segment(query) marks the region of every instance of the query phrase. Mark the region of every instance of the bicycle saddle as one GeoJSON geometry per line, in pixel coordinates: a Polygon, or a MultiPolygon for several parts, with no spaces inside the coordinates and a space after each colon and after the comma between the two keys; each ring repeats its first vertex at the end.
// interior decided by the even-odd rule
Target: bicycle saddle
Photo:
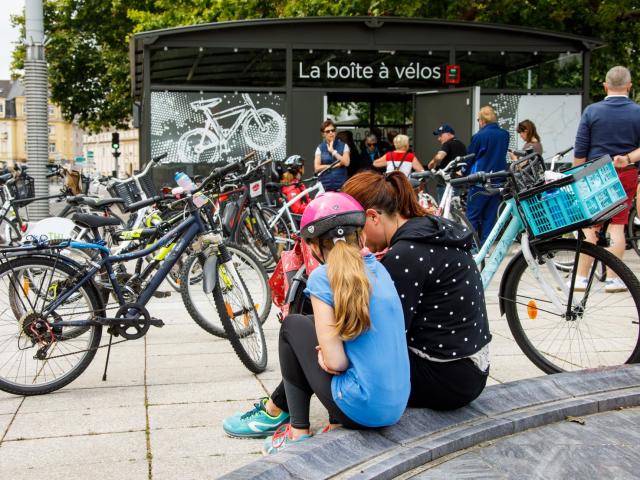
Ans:
{"type": "Polygon", "coordinates": [[[82,227],[91,228],[95,228],[107,226],[111,226],[120,225],[120,220],[114,217],[106,217],[98,215],[75,213],[70,219],[82,227]]]}
{"type": "Polygon", "coordinates": [[[90,207],[96,209],[100,209],[111,206],[118,203],[124,203],[123,199],[118,197],[108,198],[84,197],[81,202],[82,203],[90,207]]]}
{"type": "Polygon", "coordinates": [[[0,176],[0,184],[4,184],[5,183],[13,177],[14,176],[10,173],[5,174],[1,175],[0,176]]]}
{"type": "Polygon", "coordinates": [[[211,98],[213,99],[208,99],[191,102],[191,106],[194,108],[212,108],[222,102],[222,98],[211,98]]]}

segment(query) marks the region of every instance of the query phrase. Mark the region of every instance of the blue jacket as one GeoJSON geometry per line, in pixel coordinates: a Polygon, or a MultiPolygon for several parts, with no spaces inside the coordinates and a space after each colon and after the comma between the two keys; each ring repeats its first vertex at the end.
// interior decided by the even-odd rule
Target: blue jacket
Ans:
{"type": "Polygon", "coordinates": [[[613,156],[626,154],[640,146],[640,106],[628,98],[621,96],[613,96],[588,106],[584,111],[576,134],[574,157],[579,158],[595,159],[607,154],[613,156]]]}
{"type": "MultiPolygon", "coordinates": [[[[324,174],[319,178],[326,191],[338,191],[347,179],[347,169],[344,167],[334,167],[332,170],[324,174]]],[[[326,142],[322,142],[318,147],[321,155],[321,165],[330,165],[335,161],[328,149],[326,142]]],[[[332,147],[341,155],[343,154],[345,147],[345,143],[338,139],[336,139],[332,147]]]]}
{"type": "Polygon", "coordinates": [[[467,151],[469,153],[475,153],[475,157],[467,170],[468,173],[474,173],[479,171],[492,172],[504,170],[507,164],[506,158],[509,142],[509,132],[499,127],[497,123],[490,123],[481,128],[477,133],[472,136],[470,144],[467,151]]]}

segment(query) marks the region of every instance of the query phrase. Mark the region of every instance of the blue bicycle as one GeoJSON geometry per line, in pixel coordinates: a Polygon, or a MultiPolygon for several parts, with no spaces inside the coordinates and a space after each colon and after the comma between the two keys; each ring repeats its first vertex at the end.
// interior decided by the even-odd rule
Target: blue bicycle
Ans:
{"type": "Polygon", "coordinates": [[[238,162],[213,170],[187,201],[189,214],[182,222],[168,231],[153,244],[139,251],[113,255],[100,236],[100,228],[119,223],[117,219],[86,214],[74,214],[74,221],[91,230],[94,236],[93,243],[64,240],[35,239],[28,245],[2,249],[0,266],[0,389],[13,394],[34,395],[52,392],[70,383],[86,369],[101,346],[102,328],[106,326],[109,336],[107,362],[114,337],[122,337],[122,341],[138,339],[144,336],[151,326],[163,327],[163,320],[152,317],[145,306],[181,256],[198,236],[212,247],[202,267],[204,292],[213,296],[220,320],[237,355],[250,371],[257,373],[265,370],[267,362],[267,350],[261,321],[248,289],[239,274],[220,234],[221,227],[215,221],[207,198],[199,191],[221,180],[226,174],[244,167],[238,162]],[[140,258],[169,245],[174,245],[156,272],[133,299],[118,283],[113,264],[140,258]],[[99,253],[84,264],[79,264],[62,254],[65,249],[87,249],[99,253]],[[118,301],[113,315],[107,315],[110,291],[118,301]],[[94,279],[98,276],[111,286],[104,290],[94,279]]]}

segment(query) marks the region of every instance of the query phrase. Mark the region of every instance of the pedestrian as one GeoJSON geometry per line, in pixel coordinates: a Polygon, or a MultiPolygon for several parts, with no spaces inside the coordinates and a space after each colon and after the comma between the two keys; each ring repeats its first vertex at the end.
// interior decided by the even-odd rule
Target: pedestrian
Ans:
{"type": "Polygon", "coordinates": [[[266,439],[264,453],[272,454],[310,437],[309,409],[311,396],[315,394],[329,413],[329,430],[338,426],[355,429],[387,426],[396,423],[404,412],[410,392],[409,363],[400,298],[387,271],[369,251],[362,252],[364,245],[361,230],[365,223],[365,210],[351,197],[343,193],[327,192],[316,197],[308,206],[301,220],[301,235],[310,246],[314,256],[322,263],[308,278],[305,294],[310,297],[314,316],[290,315],[284,319],[279,336],[279,353],[282,382],[269,401],[272,407],[277,404],[280,409],[278,415],[269,415],[266,398],[260,401],[252,411],[225,419],[223,427],[228,434],[236,436],[263,436],[279,426],[272,437],[266,439]]]}
{"type": "Polygon", "coordinates": [[[409,137],[403,134],[399,134],[394,137],[394,141],[395,151],[388,152],[373,162],[373,166],[377,168],[386,168],[387,173],[394,171],[402,171],[407,177],[413,170],[418,171],[424,171],[424,167],[413,153],[409,151],[409,137]]]}
{"type": "MultiPolygon", "coordinates": [[[[611,156],[619,178],[627,195],[626,208],[612,218],[608,230],[611,240],[609,250],[621,260],[626,247],[625,235],[625,226],[628,222],[629,209],[638,185],[638,174],[637,163],[640,159],[640,106],[628,97],[632,85],[630,72],[625,66],[615,66],[608,71],[603,86],[607,95],[604,100],[587,106],[581,118],[576,136],[574,154],[574,166],[607,155],[611,156]]],[[[608,272],[605,291],[612,293],[626,290],[624,283],[612,272],[608,272]]],[[[586,278],[590,262],[580,260],[575,289],[586,286],[586,278]]],[[[583,230],[588,241],[595,243],[601,225],[583,230]]]]}
{"type": "MultiPolygon", "coordinates": [[[[477,121],[480,127],[478,132],[473,135],[467,153],[474,153],[475,157],[468,162],[467,173],[474,173],[479,171],[490,172],[500,171],[506,169],[506,161],[509,142],[509,133],[497,125],[497,114],[491,106],[485,106],[480,109],[477,117],[477,121]]],[[[478,233],[481,245],[483,244],[497,220],[497,212],[502,198],[499,193],[488,194],[483,187],[471,186],[467,195],[467,217],[470,223],[478,233]]]]}
{"type": "Polygon", "coordinates": [[[337,132],[336,137],[338,139],[345,143],[349,149],[350,161],[349,165],[347,168],[347,172],[348,178],[354,174],[362,168],[360,165],[360,156],[359,151],[355,143],[354,138],[353,132],[350,130],[345,130],[337,132]]]}
{"type": "Polygon", "coordinates": [[[332,120],[328,119],[321,124],[321,132],[324,140],[316,147],[314,162],[314,171],[318,173],[325,170],[338,159],[339,163],[330,171],[320,177],[320,180],[326,191],[338,191],[347,178],[347,168],[350,163],[350,153],[348,145],[336,138],[336,125],[332,120]]]}
{"type": "Polygon", "coordinates": [[[433,135],[437,137],[437,141],[442,145],[433,158],[429,161],[428,166],[429,169],[444,168],[450,163],[450,161],[459,156],[463,156],[467,154],[467,150],[465,144],[456,137],[455,131],[449,124],[443,124],[433,131],[433,135]]]}
{"type": "MultiPolygon", "coordinates": [[[[526,151],[532,150],[539,155],[542,155],[543,151],[542,145],[535,124],[531,121],[527,119],[519,122],[516,131],[524,142],[522,149],[526,151]]],[[[512,152],[509,152],[510,159],[514,161],[520,158],[512,152]]]]}
{"type": "Polygon", "coordinates": [[[360,157],[360,169],[362,170],[373,169],[373,162],[382,155],[378,147],[378,141],[377,137],[373,134],[368,134],[365,138],[362,150],[360,157]]]}
{"type": "Polygon", "coordinates": [[[411,370],[411,390],[409,406],[447,410],[462,407],[477,398],[485,387],[489,369],[489,343],[491,339],[482,281],[471,251],[473,243],[472,232],[460,225],[438,216],[431,216],[418,204],[407,177],[397,172],[381,175],[372,171],[358,174],[347,181],[342,190],[353,197],[365,208],[366,220],[364,230],[367,247],[375,253],[388,249],[381,262],[389,272],[401,299],[404,315],[411,370]]]}

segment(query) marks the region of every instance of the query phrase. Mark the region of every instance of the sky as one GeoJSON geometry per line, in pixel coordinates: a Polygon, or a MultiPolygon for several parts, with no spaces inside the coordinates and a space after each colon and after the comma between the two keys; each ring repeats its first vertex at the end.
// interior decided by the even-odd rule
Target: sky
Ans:
{"type": "Polygon", "coordinates": [[[0,80],[6,80],[10,79],[10,70],[11,54],[18,39],[18,29],[11,28],[10,15],[21,13],[24,7],[24,0],[1,0],[2,6],[0,10],[0,80]]]}

